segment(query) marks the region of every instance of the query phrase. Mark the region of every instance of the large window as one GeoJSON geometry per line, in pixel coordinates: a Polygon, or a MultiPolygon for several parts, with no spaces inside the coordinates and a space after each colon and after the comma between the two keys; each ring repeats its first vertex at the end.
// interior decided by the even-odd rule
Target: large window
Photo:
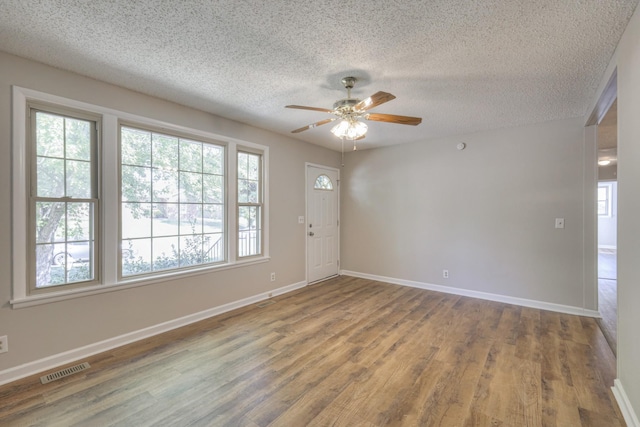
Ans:
{"type": "Polygon", "coordinates": [[[246,257],[258,255],[262,254],[262,156],[259,154],[241,151],[239,151],[237,158],[237,187],[238,213],[237,217],[238,227],[238,257],[246,257]]]}
{"type": "Polygon", "coordinates": [[[183,277],[268,261],[268,147],[216,134],[14,86],[12,90],[12,306],[16,308],[74,297],[79,294],[108,292],[117,287],[129,288],[168,279],[179,280],[183,277]]]}
{"type": "Polygon", "coordinates": [[[32,249],[31,289],[35,291],[63,285],[91,282],[97,280],[98,262],[96,240],[96,232],[98,221],[97,146],[97,120],[91,120],[80,114],[68,113],[58,109],[31,105],[29,110],[31,153],[29,234],[34,245],[32,249]]]}
{"type": "Polygon", "coordinates": [[[121,263],[123,276],[133,275],[225,261],[224,178],[224,147],[216,145],[122,125],[120,134],[121,144],[121,263]]]}

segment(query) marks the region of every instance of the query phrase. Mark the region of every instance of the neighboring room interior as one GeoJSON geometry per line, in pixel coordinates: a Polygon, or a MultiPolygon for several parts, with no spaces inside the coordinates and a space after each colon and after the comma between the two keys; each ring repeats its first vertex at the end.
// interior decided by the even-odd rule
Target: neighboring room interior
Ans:
{"type": "Polygon", "coordinates": [[[618,212],[617,185],[617,165],[618,161],[617,148],[617,101],[614,101],[597,128],[598,164],[598,296],[598,308],[602,317],[599,323],[614,353],[617,351],[617,225],[618,212]]]}

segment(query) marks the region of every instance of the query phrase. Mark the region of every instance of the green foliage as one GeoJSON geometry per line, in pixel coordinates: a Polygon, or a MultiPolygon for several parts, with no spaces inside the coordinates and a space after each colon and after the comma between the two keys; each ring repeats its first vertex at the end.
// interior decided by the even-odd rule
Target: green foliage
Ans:
{"type": "MultiPolygon", "coordinates": [[[[134,228],[145,221],[162,219],[165,227],[177,227],[180,222],[189,221],[193,234],[186,236],[176,228],[175,238],[178,242],[152,260],[136,256],[130,241],[122,261],[122,275],[139,274],[218,261],[222,258],[222,241],[203,233],[217,233],[222,229],[211,225],[211,221],[222,222],[222,214],[217,211],[224,202],[224,147],[188,140],[124,126],[121,131],[121,192],[124,210],[134,219],[128,226],[134,228]],[[203,229],[203,224],[209,220],[209,230],[203,229]]],[[[37,112],[36,117],[36,185],[38,197],[87,199],[95,197],[92,177],[93,151],[91,122],[53,113],[37,112]]],[[[37,286],[46,286],[92,279],[92,263],[68,258],[61,266],[53,263],[54,247],[65,243],[90,241],[93,237],[93,204],[66,199],[58,202],[36,201],[36,241],[38,245],[36,257],[37,286]]],[[[151,240],[166,237],[166,233],[160,236],[143,236],[151,240]]]]}
{"type": "MultiPolygon", "coordinates": [[[[125,276],[149,273],[150,272],[210,263],[221,260],[221,248],[222,240],[220,237],[215,243],[210,235],[194,234],[183,238],[183,243],[179,249],[175,245],[171,245],[171,252],[169,255],[163,252],[159,255],[151,262],[147,261],[141,256],[135,257],[132,243],[129,241],[128,249],[123,252],[122,269],[125,276]]],[[[195,233],[195,224],[192,224],[192,229],[195,233]]]]}

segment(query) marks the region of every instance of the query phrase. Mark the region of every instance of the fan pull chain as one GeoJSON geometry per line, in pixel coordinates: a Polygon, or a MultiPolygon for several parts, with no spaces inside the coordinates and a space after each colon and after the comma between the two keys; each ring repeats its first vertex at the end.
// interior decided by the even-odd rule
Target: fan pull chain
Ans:
{"type": "Polygon", "coordinates": [[[342,159],[341,163],[342,162],[341,166],[344,167],[344,137],[339,138],[341,139],[342,145],[342,159]]]}

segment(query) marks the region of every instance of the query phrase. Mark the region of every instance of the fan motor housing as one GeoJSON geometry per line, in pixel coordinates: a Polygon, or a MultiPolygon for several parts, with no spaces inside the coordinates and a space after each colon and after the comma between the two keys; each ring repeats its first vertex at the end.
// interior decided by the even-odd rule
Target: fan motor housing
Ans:
{"type": "Polygon", "coordinates": [[[351,98],[345,98],[335,102],[333,105],[333,109],[336,110],[353,110],[355,105],[361,101],[359,99],[351,98]]]}

